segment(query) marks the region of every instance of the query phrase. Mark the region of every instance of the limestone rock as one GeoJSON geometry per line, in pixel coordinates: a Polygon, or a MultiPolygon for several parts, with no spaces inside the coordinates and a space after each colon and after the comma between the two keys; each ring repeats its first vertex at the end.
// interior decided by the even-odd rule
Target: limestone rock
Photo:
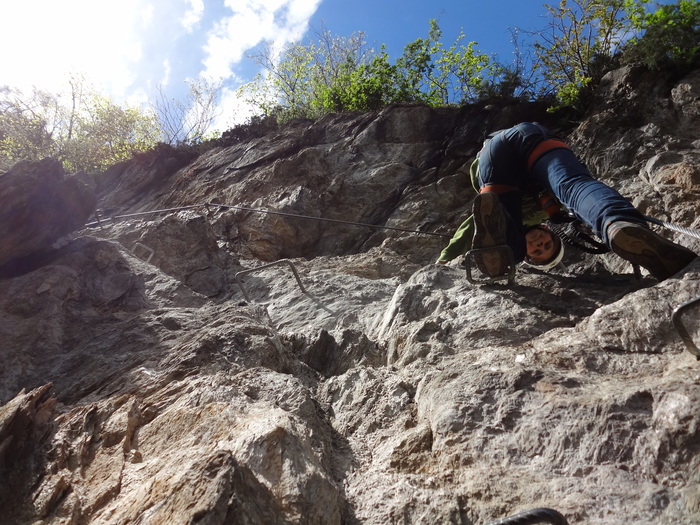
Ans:
{"type": "MultiPolygon", "coordinates": [[[[645,274],[636,279],[629,265],[612,254],[590,255],[567,248],[563,266],[546,273],[519,266],[515,285],[471,286],[459,261],[442,266],[432,264],[447,238],[469,212],[473,196],[466,170],[485,132],[526,120],[540,120],[571,140],[597,175],[629,197],[642,212],[698,229],[696,162],[700,145],[696,116],[697,74],[673,81],[626,68],[610,76],[600,101],[575,129],[534,105],[493,108],[432,109],[404,104],[365,115],[329,115],[317,122],[299,121],[254,140],[240,140],[195,157],[166,149],[114,167],[96,184],[102,215],[99,222],[31,266],[0,280],[0,524],[269,524],[484,524],[537,507],[555,508],[575,524],[693,525],[700,522],[700,368],[671,323],[673,308],[700,295],[700,260],[660,284],[645,274]]],[[[661,233],[700,252],[700,240],[665,230],[661,233]]],[[[697,338],[698,309],[687,313],[697,338]]]]}
{"type": "Polygon", "coordinates": [[[184,283],[194,291],[208,297],[212,297],[226,291],[226,281],[242,269],[235,258],[227,251],[220,248],[217,237],[203,208],[201,214],[195,210],[188,210],[153,219],[149,216],[139,221],[126,223],[101,225],[93,229],[91,233],[98,237],[117,241],[132,252],[136,256],[157,267],[166,274],[184,283]]]}
{"type": "Polygon", "coordinates": [[[67,177],[59,161],[52,159],[46,159],[37,163],[25,162],[18,163],[8,172],[0,175],[0,237],[2,241],[0,248],[0,267],[16,259],[22,258],[49,247],[61,237],[81,228],[95,209],[96,198],[92,191],[76,177],[67,177]]]}

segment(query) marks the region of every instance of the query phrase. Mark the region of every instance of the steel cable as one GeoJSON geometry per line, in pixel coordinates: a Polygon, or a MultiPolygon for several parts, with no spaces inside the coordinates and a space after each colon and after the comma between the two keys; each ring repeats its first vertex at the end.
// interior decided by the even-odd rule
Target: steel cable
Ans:
{"type": "MultiPolygon", "coordinates": [[[[102,226],[102,221],[113,221],[142,216],[173,212],[204,207],[217,207],[226,209],[230,209],[303,219],[365,227],[411,233],[436,236],[450,239],[452,235],[386,226],[343,220],[288,213],[272,210],[266,210],[241,206],[220,204],[216,203],[200,204],[142,212],[105,217],[96,213],[96,221],[86,224],[85,227],[89,228],[98,226],[102,226]]],[[[700,231],[682,226],[648,216],[643,217],[649,222],[662,226],[671,230],[700,239],[700,231]]],[[[601,252],[590,252],[593,253],[603,253],[601,252]]]]}
{"type": "Polygon", "coordinates": [[[429,232],[378,225],[367,223],[356,222],[337,219],[333,219],[288,213],[271,210],[266,210],[241,206],[229,205],[214,203],[202,204],[171,208],[107,217],[98,216],[96,221],[86,224],[85,227],[92,227],[101,226],[103,221],[112,221],[154,214],[165,213],[203,207],[215,207],[282,216],[286,217],[335,223],[380,229],[436,236],[450,239],[453,235],[442,234],[435,232],[429,232]]]}
{"type": "Polygon", "coordinates": [[[688,235],[692,237],[700,239],[700,231],[693,229],[681,226],[665,221],[648,216],[643,217],[648,221],[655,224],[659,225],[671,230],[688,235]]]}

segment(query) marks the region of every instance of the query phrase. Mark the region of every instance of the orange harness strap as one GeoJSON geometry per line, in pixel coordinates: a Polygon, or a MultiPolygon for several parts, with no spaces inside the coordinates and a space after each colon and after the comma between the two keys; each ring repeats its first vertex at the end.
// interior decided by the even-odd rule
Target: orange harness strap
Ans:
{"type": "Polygon", "coordinates": [[[518,186],[514,186],[499,184],[489,184],[484,186],[480,189],[480,193],[488,193],[490,192],[498,194],[506,193],[519,190],[518,186]]]}
{"type": "Polygon", "coordinates": [[[568,145],[563,142],[559,140],[553,139],[549,139],[544,141],[537,145],[529,156],[527,163],[528,171],[530,171],[539,158],[543,155],[551,150],[556,149],[564,148],[565,149],[570,149],[568,145]]]}
{"type": "Polygon", "coordinates": [[[561,211],[561,207],[560,206],[553,195],[547,191],[538,194],[539,202],[542,208],[547,214],[550,218],[557,214],[557,213],[561,211]]]}
{"type": "MultiPolygon", "coordinates": [[[[529,156],[527,161],[528,171],[530,171],[536,162],[546,153],[554,149],[570,149],[568,145],[561,141],[556,139],[549,139],[541,142],[535,147],[529,156]]],[[[559,205],[557,204],[552,195],[547,192],[542,192],[538,197],[542,207],[550,217],[557,213],[560,209],[559,205]]],[[[491,193],[501,194],[520,190],[517,186],[501,184],[488,184],[480,189],[480,193],[491,193]]]]}

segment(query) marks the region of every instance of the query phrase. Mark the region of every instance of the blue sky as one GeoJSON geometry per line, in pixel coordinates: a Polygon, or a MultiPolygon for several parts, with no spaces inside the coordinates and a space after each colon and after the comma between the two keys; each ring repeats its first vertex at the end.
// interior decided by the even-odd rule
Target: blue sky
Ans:
{"type": "Polygon", "coordinates": [[[476,41],[480,50],[488,54],[497,53],[502,61],[508,61],[513,50],[510,40],[510,28],[535,29],[542,28],[546,23],[544,2],[539,0],[439,0],[435,1],[415,0],[384,0],[352,2],[341,0],[323,0],[315,14],[311,24],[317,25],[323,22],[333,33],[348,34],[354,31],[364,31],[370,44],[387,44],[390,55],[400,54],[404,45],[418,38],[427,36],[430,19],[436,19],[443,32],[443,41],[452,43],[463,29],[468,41],[476,41]]]}
{"type": "Polygon", "coordinates": [[[400,54],[404,45],[428,34],[429,18],[437,19],[446,44],[452,43],[463,29],[468,41],[477,41],[479,51],[497,55],[502,63],[512,60],[511,28],[537,30],[546,24],[544,1],[536,0],[158,0],[23,0],[2,2],[0,13],[0,84],[26,89],[33,86],[56,93],[64,89],[70,74],[82,74],[102,93],[132,104],[143,104],[154,100],[160,86],[169,97],[184,97],[187,79],[201,76],[223,80],[225,87],[221,118],[217,126],[222,130],[245,117],[246,112],[233,95],[235,89],[255,75],[257,66],[245,55],[267,41],[279,46],[308,38],[315,28],[325,27],[335,35],[346,36],[362,30],[369,45],[377,48],[384,43],[393,59],[400,54]]]}

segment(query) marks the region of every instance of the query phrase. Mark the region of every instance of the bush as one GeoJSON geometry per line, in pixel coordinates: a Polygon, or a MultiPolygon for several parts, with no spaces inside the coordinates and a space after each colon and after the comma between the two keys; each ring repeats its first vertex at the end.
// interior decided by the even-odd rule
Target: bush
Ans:
{"type": "Polygon", "coordinates": [[[212,140],[212,144],[217,147],[225,147],[233,145],[237,143],[262,137],[268,133],[278,129],[277,119],[273,116],[266,116],[256,115],[251,117],[244,123],[236,126],[222,133],[221,138],[212,140]]]}
{"type": "Polygon", "coordinates": [[[423,103],[432,106],[463,104],[477,100],[488,78],[494,75],[496,67],[491,58],[476,49],[477,42],[464,43],[465,36],[462,32],[451,45],[445,46],[441,41],[442,33],[436,21],[431,19],[427,38],[419,38],[405,46],[402,55],[392,62],[383,45],[379,52],[366,48],[363,34],[359,33],[346,38],[335,37],[326,31],[319,34],[319,42],[289,45],[278,55],[271,47],[252,57],[267,72],[240,89],[239,94],[266,115],[275,115],[281,123],[296,118],[315,118],[330,112],[374,110],[395,103],[423,103]]]}
{"type": "Polygon", "coordinates": [[[550,90],[556,93],[561,105],[582,108],[604,74],[612,68],[614,56],[622,43],[636,32],[635,22],[643,17],[645,4],[650,0],[560,0],[558,7],[545,4],[549,14],[548,26],[536,34],[534,46],[536,57],[534,69],[544,80],[550,90]]]}
{"type": "Polygon", "coordinates": [[[70,83],[70,92],[66,95],[57,95],[35,89],[29,95],[17,89],[6,88],[0,89],[0,171],[22,160],[37,161],[47,157],[58,158],[67,171],[101,172],[114,163],[131,158],[134,154],[148,150],[156,144],[160,131],[154,114],[137,108],[121,107],[109,98],[100,95],[81,78],[73,77],[70,83]]]}
{"type": "Polygon", "coordinates": [[[637,23],[638,30],[643,31],[642,36],[631,41],[625,48],[622,54],[623,63],[640,63],[653,70],[672,68],[682,71],[687,71],[700,61],[700,4],[695,0],[680,0],[674,4],[663,5],[658,10],[639,19],[637,23]]]}

